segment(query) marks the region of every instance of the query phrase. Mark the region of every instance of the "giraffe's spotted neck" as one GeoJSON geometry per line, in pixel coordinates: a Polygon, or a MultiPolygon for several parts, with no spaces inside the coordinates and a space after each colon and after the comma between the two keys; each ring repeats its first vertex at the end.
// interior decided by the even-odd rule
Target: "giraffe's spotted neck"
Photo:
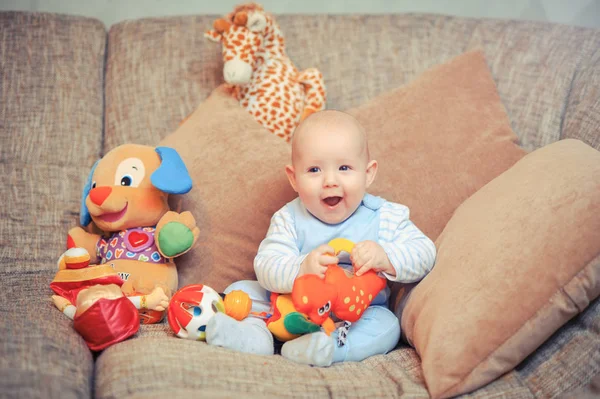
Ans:
{"type": "Polygon", "coordinates": [[[270,59],[276,59],[286,57],[284,39],[280,31],[279,27],[272,19],[266,28],[263,45],[260,51],[258,51],[256,55],[266,61],[270,59]]]}

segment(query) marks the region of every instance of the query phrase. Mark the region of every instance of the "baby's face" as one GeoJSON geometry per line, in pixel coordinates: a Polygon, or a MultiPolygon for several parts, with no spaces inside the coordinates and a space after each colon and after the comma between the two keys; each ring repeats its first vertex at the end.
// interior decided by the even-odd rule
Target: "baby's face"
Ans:
{"type": "Polygon", "coordinates": [[[369,162],[366,145],[366,139],[360,131],[347,124],[314,125],[308,130],[303,132],[294,143],[294,154],[293,165],[286,168],[290,182],[304,205],[313,216],[328,224],[337,224],[343,222],[356,211],[375,175],[377,165],[375,161],[369,162]]]}

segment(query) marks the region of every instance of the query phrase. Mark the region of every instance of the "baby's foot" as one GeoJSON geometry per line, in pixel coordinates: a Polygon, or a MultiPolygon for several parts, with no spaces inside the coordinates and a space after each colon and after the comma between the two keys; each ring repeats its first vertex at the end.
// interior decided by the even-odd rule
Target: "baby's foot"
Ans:
{"type": "Polygon", "coordinates": [[[223,313],[216,313],[207,324],[206,331],[206,342],[211,345],[220,346],[240,352],[267,355],[273,355],[274,351],[273,342],[273,338],[264,321],[251,317],[238,321],[223,313]]]}
{"type": "Polygon", "coordinates": [[[282,356],[299,363],[307,364],[322,367],[326,367],[332,365],[333,354],[335,347],[333,338],[322,332],[317,332],[308,334],[287,342],[282,346],[281,353],[282,356]]]}

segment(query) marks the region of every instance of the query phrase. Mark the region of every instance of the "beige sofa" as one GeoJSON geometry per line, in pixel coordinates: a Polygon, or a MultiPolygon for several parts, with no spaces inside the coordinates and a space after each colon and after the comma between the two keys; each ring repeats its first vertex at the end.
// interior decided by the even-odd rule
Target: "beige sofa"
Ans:
{"type": "MultiPolygon", "coordinates": [[[[428,397],[417,353],[403,344],[389,354],[323,369],[298,366],[278,356],[266,357],[247,355],[176,338],[165,323],[142,327],[135,337],[94,356],[72,327],[72,323],[51,305],[49,284],[56,270],[56,260],[65,248],[67,230],[78,223],[80,190],[94,160],[114,147],[127,142],[156,145],[222,81],[220,49],[203,38],[203,31],[211,26],[214,16],[193,16],[127,21],[107,29],[97,20],[69,16],[9,12],[0,14],[0,109],[2,221],[0,225],[0,392],[2,397],[135,397],[139,398],[196,396],[201,397],[428,397]]],[[[284,16],[277,17],[288,43],[288,55],[301,67],[317,66],[324,73],[330,108],[346,109],[363,103],[386,90],[405,84],[427,68],[473,48],[482,48],[521,145],[529,151],[563,138],[577,138],[600,150],[600,31],[543,23],[460,18],[436,15],[284,16]]],[[[594,395],[600,370],[600,302],[596,299],[583,313],[571,320],[514,370],[466,397],[501,397],[520,398],[594,395]]],[[[197,282],[182,280],[180,286],[197,282]]]]}

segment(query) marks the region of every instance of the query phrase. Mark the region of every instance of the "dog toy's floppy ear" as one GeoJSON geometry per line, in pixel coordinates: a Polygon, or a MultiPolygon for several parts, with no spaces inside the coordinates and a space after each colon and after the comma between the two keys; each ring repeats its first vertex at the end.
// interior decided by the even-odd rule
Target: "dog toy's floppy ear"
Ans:
{"type": "Polygon", "coordinates": [[[151,176],[151,182],[155,187],[164,192],[171,194],[184,194],[190,191],[192,187],[192,180],[183,161],[177,151],[169,147],[157,147],[156,150],[160,157],[162,162],[160,166],[151,176]]]}
{"type": "Polygon", "coordinates": [[[83,187],[81,202],[80,219],[80,225],[84,227],[88,225],[91,221],[91,217],[86,204],[86,199],[92,187],[92,178],[95,170],[100,160],[97,160],[94,164],[83,187]]]}

